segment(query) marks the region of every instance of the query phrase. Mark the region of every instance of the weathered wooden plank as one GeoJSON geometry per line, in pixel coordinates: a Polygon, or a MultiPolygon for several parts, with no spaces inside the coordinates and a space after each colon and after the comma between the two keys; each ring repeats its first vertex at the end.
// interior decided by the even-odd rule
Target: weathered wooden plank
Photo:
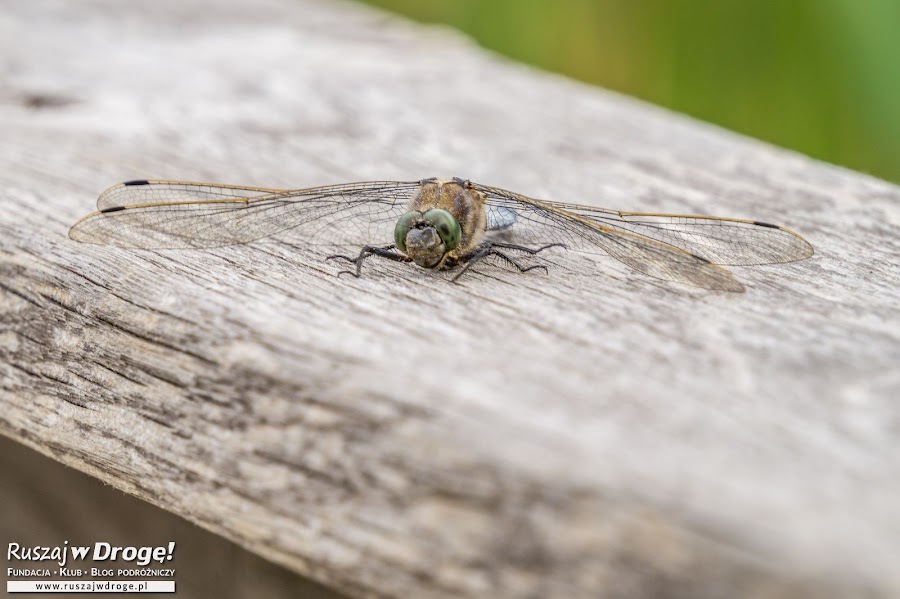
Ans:
{"type": "Polygon", "coordinates": [[[3,433],[314,578],[352,594],[386,596],[893,596],[899,589],[900,532],[898,426],[898,188],[747,140],[608,93],[500,61],[447,31],[422,28],[351,5],[277,1],[250,4],[166,1],[127,5],[97,0],[83,3],[25,2],[7,6],[3,26],[0,167],[0,357],[3,433]],[[636,275],[614,261],[561,253],[548,256],[549,275],[524,276],[487,267],[460,285],[407,265],[376,263],[362,280],[340,279],[321,253],[274,243],[201,252],[133,252],[71,243],[65,233],[101,189],[114,181],[145,177],[215,180],[286,188],[366,179],[415,179],[433,175],[466,177],[540,197],[627,209],[720,214],[785,224],[805,234],[818,250],[814,259],[786,266],[734,269],[749,291],[741,296],[688,289],[636,275]]]}
{"type": "MultiPolygon", "coordinates": [[[[56,547],[63,540],[69,541],[69,547],[91,545],[101,540],[116,546],[166,546],[171,540],[176,543],[172,561],[165,566],[174,568],[177,596],[189,598],[265,596],[273,598],[342,599],[340,595],[308,581],[182,519],[101,483],[95,479],[46,458],[4,437],[0,437],[0,506],[0,529],[4,537],[4,559],[7,543],[14,542],[27,547],[37,546],[56,547]]],[[[71,570],[84,569],[87,573],[80,580],[96,580],[89,569],[136,569],[133,561],[78,562],[70,557],[66,563],[71,570]]],[[[10,561],[5,568],[27,569],[28,563],[10,561]]],[[[58,593],[28,594],[28,597],[59,597],[58,593]]],[[[20,580],[34,580],[34,576],[19,576],[20,580]]],[[[47,561],[30,566],[48,566],[47,561]]]]}

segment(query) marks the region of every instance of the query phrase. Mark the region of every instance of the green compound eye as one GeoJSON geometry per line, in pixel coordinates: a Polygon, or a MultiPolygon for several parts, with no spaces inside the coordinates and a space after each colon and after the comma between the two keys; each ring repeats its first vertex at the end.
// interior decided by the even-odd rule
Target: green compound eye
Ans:
{"type": "Polygon", "coordinates": [[[394,236],[396,248],[405,253],[407,252],[406,239],[409,230],[414,226],[415,222],[422,218],[422,214],[420,212],[412,211],[404,214],[398,221],[395,227],[394,236]]]}
{"type": "Polygon", "coordinates": [[[444,243],[446,251],[451,251],[457,247],[459,243],[461,235],[461,228],[455,217],[447,211],[442,209],[431,209],[422,216],[426,221],[430,222],[444,243]]]}

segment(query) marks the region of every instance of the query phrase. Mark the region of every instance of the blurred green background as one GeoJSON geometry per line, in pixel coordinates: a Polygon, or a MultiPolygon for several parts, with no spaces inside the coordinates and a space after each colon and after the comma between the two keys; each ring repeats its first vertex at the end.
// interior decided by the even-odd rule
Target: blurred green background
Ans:
{"type": "Polygon", "coordinates": [[[515,59],[634,96],[809,155],[900,182],[900,0],[364,0],[425,22],[448,24],[466,32],[484,46],[515,59]]]}

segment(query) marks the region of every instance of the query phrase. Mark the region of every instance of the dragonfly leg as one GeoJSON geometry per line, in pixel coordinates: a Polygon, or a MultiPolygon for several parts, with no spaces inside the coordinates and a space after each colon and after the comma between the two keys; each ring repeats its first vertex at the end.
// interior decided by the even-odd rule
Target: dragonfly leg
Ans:
{"type": "Polygon", "coordinates": [[[519,272],[527,272],[536,269],[543,269],[547,273],[549,272],[547,267],[544,265],[540,265],[524,266],[512,257],[504,253],[495,250],[492,254],[501,258],[505,262],[517,268],[519,272]]]}
{"type": "Polygon", "coordinates": [[[355,270],[348,270],[340,271],[337,275],[348,274],[358,277],[361,275],[361,269],[364,262],[369,256],[376,256],[400,262],[410,262],[411,258],[395,252],[395,244],[381,247],[368,245],[363,247],[356,258],[339,254],[331,255],[325,258],[326,261],[333,259],[341,259],[351,263],[355,264],[355,270]]]}
{"type": "Polygon", "coordinates": [[[516,260],[505,253],[498,250],[498,248],[521,251],[534,255],[550,247],[559,246],[566,247],[562,244],[551,244],[537,248],[530,248],[518,245],[499,243],[488,243],[480,246],[474,250],[458,258],[458,264],[465,264],[461,271],[453,277],[452,282],[455,282],[473,266],[482,260],[490,256],[498,256],[507,263],[517,268],[519,272],[527,272],[535,269],[540,268],[547,272],[549,271],[545,265],[540,265],[524,266],[516,260]]]}

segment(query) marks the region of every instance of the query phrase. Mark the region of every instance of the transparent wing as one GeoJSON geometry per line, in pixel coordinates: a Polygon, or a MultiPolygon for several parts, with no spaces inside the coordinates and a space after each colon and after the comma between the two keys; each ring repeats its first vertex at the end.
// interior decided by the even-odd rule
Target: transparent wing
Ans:
{"type": "Polygon", "coordinates": [[[101,211],[110,208],[135,204],[168,203],[177,201],[244,198],[283,193],[290,190],[198,182],[155,180],[134,180],[114,185],[100,194],[97,201],[97,210],[101,211]]]}
{"type": "Polygon", "coordinates": [[[273,236],[299,243],[337,245],[353,245],[391,243],[394,226],[420,184],[416,182],[367,182],[284,191],[261,188],[172,181],[143,181],[119,184],[105,191],[98,200],[99,210],[81,219],[70,229],[69,237],[77,241],[149,249],[178,248],[208,248],[245,243],[273,236]]]}
{"type": "Polygon", "coordinates": [[[798,234],[788,229],[765,222],[719,217],[653,213],[623,212],[568,204],[550,203],[553,207],[569,211],[600,225],[646,237],[689,251],[714,263],[724,265],[759,265],[789,262],[809,258],[814,252],[812,246],[798,234]]]}
{"type": "Polygon", "coordinates": [[[539,201],[501,189],[473,184],[474,188],[486,195],[489,227],[511,236],[517,243],[532,244],[563,243],[570,249],[592,253],[606,253],[637,270],[650,276],[712,289],[740,291],[744,288],[726,271],[717,264],[738,265],[762,264],[793,261],[812,256],[813,250],[809,243],[795,233],[777,226],[759,222],[711,217],[623,212],[572,204],[539,201]]]}

